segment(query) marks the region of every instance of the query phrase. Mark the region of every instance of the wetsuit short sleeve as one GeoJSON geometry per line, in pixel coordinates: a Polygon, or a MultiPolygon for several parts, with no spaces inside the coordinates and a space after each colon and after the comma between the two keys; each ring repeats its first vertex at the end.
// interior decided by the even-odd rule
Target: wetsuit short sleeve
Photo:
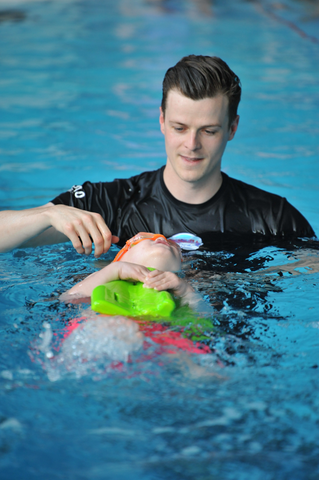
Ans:
{"type": "Polygon", "coordinates": [[[61,204],[71,206],[83,210],[98,213],[102,216],[106,223],[113,232],[116,228],[116,215],[120,202],[125,196],[125,191],[124,191],[120,181],[115,181],[108,183],[96,183],[86,182],[82,185],[75,185],[68,191],[61,194],[51,201],[56,205],[61,204]]]}

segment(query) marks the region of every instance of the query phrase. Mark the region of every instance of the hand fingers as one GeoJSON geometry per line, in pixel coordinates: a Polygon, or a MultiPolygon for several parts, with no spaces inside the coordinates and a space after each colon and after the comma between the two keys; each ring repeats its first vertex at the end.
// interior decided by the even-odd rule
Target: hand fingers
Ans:
{"type": "Polygon", "coordinates": [[[132,270],[126,273],[121,276],[122,279],[126,279],[134,280],[142,282],[144,282],[147,274],[146,272],[139,270],[141,269],[135,269],[137,270],[132,270]],[[124,277],[125,275],[125,278],[124,277]]]}
{"type": "Polygon", "coordinates": [[[92,239],[91,237],[83,226],[81,225],[82,226],[78,226],[77,232],[80,243],[81,242],[83,250],[84,250],[83,254],[87,255],[91,254],[92,250],[92,239]]]}
{"type": "Polygon", "coordinates": [[[117,243],[119,238],[112,235],[103,218],[100,214],[84,211],[71,207],[59,205],[51,208],[50,213],[51,225],[66,235],[71,240],[74,247],[78,253],[89,255],[92,251],[92,241],[95,246],[95,256],[98,257],[109,250],[111,243],[117,243]]]}
{"type": "Polygon", "coordinates": [[[168,282],[159,283],[159,282],[155,284],[152,284],[144,282],[144,286],[147,288],[153,288],[153,289],[158,291],[169,290],[173,288],[173,286],[168,282]]]}
{"type": "Polygon", "coordinates": [[[107,252],[113,243],[118,243],[120,237],[112,235],[110,231],[106,225],[105,224],[104,233],[103,231],[102,233],[100,228],[97,233],[94,237],[93,240],[95,247],[95,254],[94,252],[95,257],[99,257],[102,254],[107,252]]]}
{"type": "Polygon", "coordinates": [[[162,281],[160,280],[167,279],[171,279],[175,278],[175,274],[174,274],[171,272],[165,272],[158,270],[153,270],[155,271],[148,272],[147,279],[148,280],[151,282],[162,281]]]}
{"type": "Polygon", "coordinates": [[[117,243],[120,239],[116,236],[112,236],[111,232],[105,223],[103,218],[98,214],[91,214],[86,220],[84,224],[78,227],[78,232],[81,239],[85,254],[87,255],[92,252],[92,241],[95,247],[94,254],[96,258],[100,257],[104,253],[108,251],[112,243],[117,243]]]}
{"type": "MultiPolygon", "coordinates": [[[[109,249],[111,245],[112,241],[112,235],[109,229],[105,223],[103,218],[98,214],[90,213],[83,218],[83,226],[85,230],[83,239],[81,236],[82,243],[85,249],[85,253],[91,253],[92,249],[92,240],[95,246],[95,257],[99,257],[101,254],[106,253],[109,249]],[[91,245],[89,244],[87,235],[90,237],[91,245]],[[87,234],[86,236],[85,231],[87,234]]],[[[82,233],[84,231],[81,229],[82,233]]]]}
{"type": "Polygon", "coordinates": [[[159,276],[162,276],[167,274],[167,272],[164,272],[160,270],[154,270],[152,271],[148,271],[147,278],[150,279],[154,279],[159,276]]]}
{"type": "Polygon", "coordinates": [[[143,283],[145,283],[145,277],[146,277],[145,273],[139,272],[133,277],[132,278],[132,279],[137,280],[143,283]]]}
{"type": "Polygon", "coordinates": [[[101,235],[98,229],[93,223],[91,218],[84,223],[78,219],[74,224],[69,227],[68,232],[68,236],[72,242],[74,247],[78,253],[87,255],[91,254],[92,250],[92,241],[96,244],[97,252],[96,256],[100,256],[103,252],[103,240],[101,235]]]}
{"type": "Polygon", "coordinates": [[[137,280],[143,282],[144,282],[147,275],[149,271],[146,267],[138,265],[136,265],[124,262],[119,262],[119,270],[118,272],[119,278],[124,280],[126,279],[137,280]]]}
{"type": "Polygon", "coordinates": [[[67,236],[70,240],[71,241],[74,248],[79,254],[83,254],[85,253],[85,249],[83,247],[81,239],[79,236],[79,234],[74,230],[70,230],[67,234],[67,236]]]}
{"type": "Polygon", "coordinates": [[[118,243],[119,237],[111,234],[111,232],[105,223],[102,217],[101,218],[97,225],[97,231],[94,237],[93,236],[93,240],[95,247],[95,257],[99,257],[102,254],[107,252],[113,243],[118,243]]]}
{"type": "Polygon", "coordinates": [[[176,278],[174,274],[171,274],[167,272],[159,272],[158,275],[152,277],[148,276],[144,282],[145,286],[159,290],[163,290],[175,288],[177,285],[176,278]]]}
{"type": "Polygon", "coordinates": [[[97,218],[97,223],[93,232],[93,239],[95,247],[95,257],[99,257],[101,254],[106,253],[109,249],[112,243],[112,236],[111,232],[105,223],[102,217],[97,218]]]}

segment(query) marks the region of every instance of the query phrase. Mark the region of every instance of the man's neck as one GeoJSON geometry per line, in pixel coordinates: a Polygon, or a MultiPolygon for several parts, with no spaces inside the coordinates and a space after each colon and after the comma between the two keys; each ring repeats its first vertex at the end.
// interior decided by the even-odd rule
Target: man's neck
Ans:
{"type": "Polygon", "coordinates": [[[170,167],[166,164],[163,174],[164,183],[169,191],[176,199],[185,203],[194,204],[202,204],[209,200],[217,193],[221,186],[223,181],[222,175],[220,169],[213,175],[210,176],[208,180],[204,179],[200,182],[188,182],[180,179],[170,167]]]}

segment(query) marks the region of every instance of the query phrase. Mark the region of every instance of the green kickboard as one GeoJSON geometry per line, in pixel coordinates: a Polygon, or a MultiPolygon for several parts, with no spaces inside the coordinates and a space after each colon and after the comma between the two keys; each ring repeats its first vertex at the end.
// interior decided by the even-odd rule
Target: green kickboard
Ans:
{"type": "Polygon", "coordinates": [[[148,315],[166,317],[170,317],[176,306],[173,296],[169,292],[165,291],[159,292],[153,289],[143,287],[143,283],[139,282],[131,282],[123,280],[116,280],[94,288],[91,298],[91,308],[95,311],[103,314],[112,315],[137,316],[144,315],[148,315]]]}

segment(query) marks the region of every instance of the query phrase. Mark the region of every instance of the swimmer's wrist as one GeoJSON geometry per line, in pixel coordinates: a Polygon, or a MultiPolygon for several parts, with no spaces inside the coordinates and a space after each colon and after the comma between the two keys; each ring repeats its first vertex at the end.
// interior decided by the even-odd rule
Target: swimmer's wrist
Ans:
{"type": "Polygon", "coordinates": [[[51,205],[49,204],[47,205],[35,208],[34,211],[38,216],[39,220],[40,220],[43,231],[51,227],[52,225],[52,221],[51,216],[53,204],[51,205]]]}

